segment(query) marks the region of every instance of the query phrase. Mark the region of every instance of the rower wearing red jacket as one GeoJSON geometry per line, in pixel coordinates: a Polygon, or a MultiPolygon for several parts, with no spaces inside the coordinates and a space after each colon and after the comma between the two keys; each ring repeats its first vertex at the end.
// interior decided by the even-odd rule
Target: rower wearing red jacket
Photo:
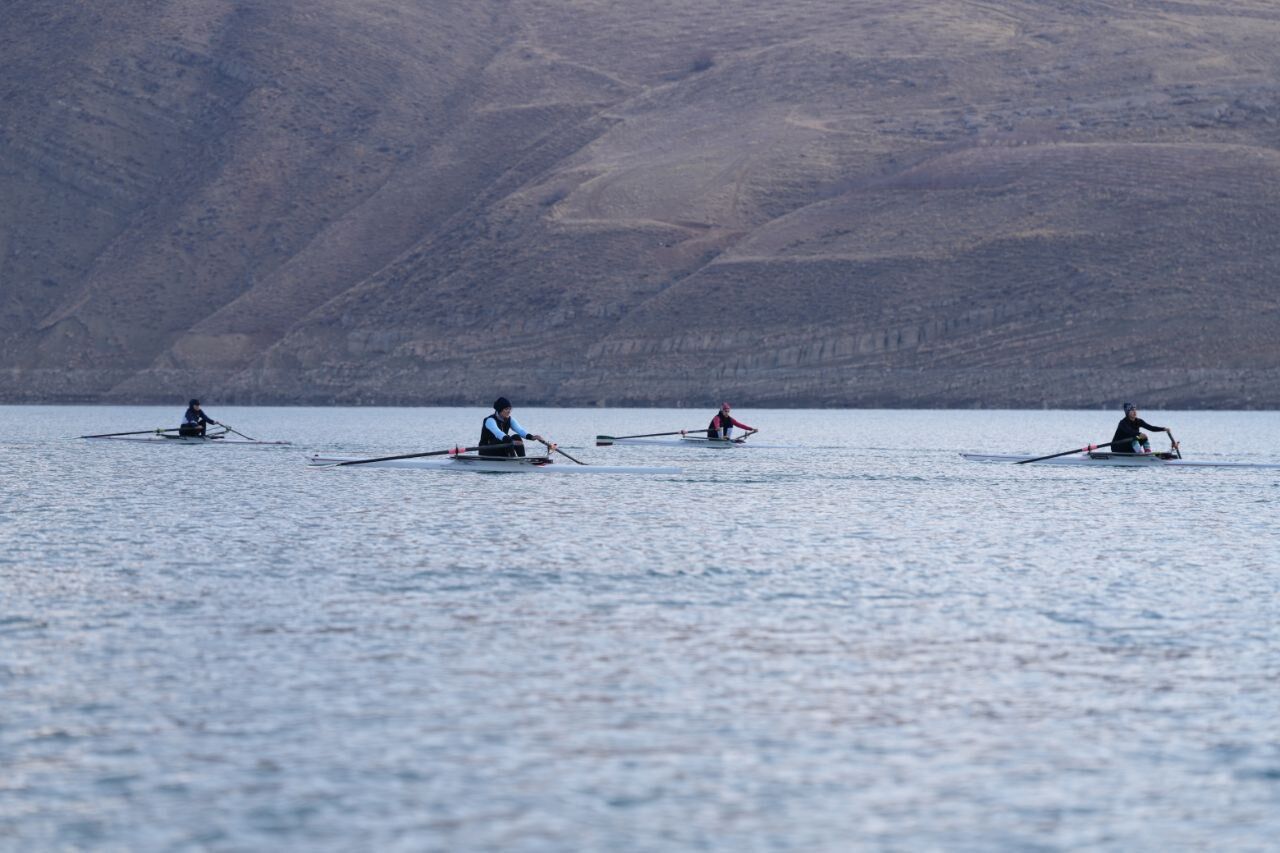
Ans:
{"type": "Polygon", "coordinates": [[[728,402],[723,402],[719,412],[712,419],[707,430],[707,439],[732,440],[732,431],[735,426],[748,432],[742,437],[744,439],[758,430],[738,421],[730,415],[731,407],[728,402]]]}

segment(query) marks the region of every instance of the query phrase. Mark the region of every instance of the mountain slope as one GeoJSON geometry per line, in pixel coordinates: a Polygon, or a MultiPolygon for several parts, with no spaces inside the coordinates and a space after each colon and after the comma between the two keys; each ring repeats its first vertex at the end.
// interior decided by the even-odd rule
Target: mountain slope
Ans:
{"type": "Polygon", "coordinates": [[[139,3],[105,14],[22,0],[0,40],[0,250],[0,395],[7,399],[167,400],[191,395],[260,402],[485,402],[497,389],[530,402],[698,404],[727,394],[761,404],[1101,405],[1136,396],[1150,405],[1280,406],[1280,301],[1275,284],[1280,186],[1280,13],[1266,3],[807,2],[781,10],[724,2],[613,3],[215,2],[139,3]]]}

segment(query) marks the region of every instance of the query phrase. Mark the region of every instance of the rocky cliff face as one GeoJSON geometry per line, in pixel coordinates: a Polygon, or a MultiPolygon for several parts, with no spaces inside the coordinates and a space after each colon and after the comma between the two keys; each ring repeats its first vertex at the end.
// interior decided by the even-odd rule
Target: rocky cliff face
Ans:
{"type": "Polygon", "coordinates": [[[530,403],[702,404],[726,395],[758,405],[1099,405],[1136,397],[1149,406],[1280,407],[1280,51],[1280,10],[1272,2],[965,2],[950,0],[752,4],[715,0],[623,4],[592,0],[261,0],[156,0],[104,5],[18,0],[5,6],[0,54],[0,400],[162,401],[193,395],[238,402],[376,403],[486,402],[499,391],[530,403]]]}

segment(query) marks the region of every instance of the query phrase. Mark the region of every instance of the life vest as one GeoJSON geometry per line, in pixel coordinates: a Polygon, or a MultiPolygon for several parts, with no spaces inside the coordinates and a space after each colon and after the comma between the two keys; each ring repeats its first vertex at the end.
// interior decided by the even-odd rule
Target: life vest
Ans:
{"type": "MultiPolygon", "coordinates": [[[[497,444],[503,444],[510,441],[511,420],[503,418],[495,412],[482,420],[480,439],[477,446],[484,447],[497,444]],[[495,437],[487,427],[486,423],[489,418],[493,419],[499,430],[504,434],[503,438],[495,437]]],[[[502,448],[498,452],[499,456],[511,453],[511,448],[502,448]]]]}
{"type": "Polygon", "coordinates": [[[717,412],[716,416],[714,416],[709,425],[707,432],[707,439],[721,439],[720,429],[724,427],[727,431],[732,429],[732,418],[727,418],[726,422],[721,423],[722,413],[717,412]]]}

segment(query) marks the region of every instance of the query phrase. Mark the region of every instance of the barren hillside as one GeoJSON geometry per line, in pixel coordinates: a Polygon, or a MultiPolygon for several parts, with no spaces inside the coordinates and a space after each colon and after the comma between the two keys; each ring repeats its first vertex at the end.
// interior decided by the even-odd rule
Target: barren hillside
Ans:
{"type": "Polygon", "coordinates": [[[527,402],[702,404],[726,395],[753,405],[1103,405],[1134,397],[1148,406],[1280,407],[1280,6],[1260,0],[1090,2],[903,0],[758,4],[712,0],[625,4],[595,0],[138,0],[124,5],[12,0],[0,33],[0,400],[170,401],[194,394],[229,402],[485,403],[499,391],[527,402]]]}

